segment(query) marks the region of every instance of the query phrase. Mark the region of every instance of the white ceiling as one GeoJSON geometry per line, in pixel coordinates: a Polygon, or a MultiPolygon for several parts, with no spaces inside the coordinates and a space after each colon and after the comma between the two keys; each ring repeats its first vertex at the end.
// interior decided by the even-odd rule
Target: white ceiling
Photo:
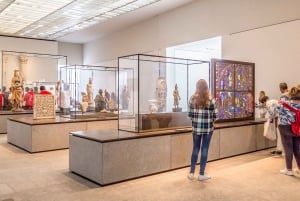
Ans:
{"type": "Polygon", "coordinates": [[[83,30],[77,31],[57,39],[58,41],[67,42],[80,43],[84,43],[89,42],[113,32],[121,29],[135,24],[142,21],[149,19],[158,15],[189,3],[195,0],[162,0],[154,4],[139,9],[132,12],[121,15],[104,22],[98,24],[83,30]]]}
{"type": "Polygon", "coordinates": [[[135,24],[139,22],[153,17],[193,1],[194,0],[50,0],[0,0],[0,35],[5,35],[30,38],[45,39],[55,40],[64,42],[83,43],[89,42],[113,32],[135,24]]]}

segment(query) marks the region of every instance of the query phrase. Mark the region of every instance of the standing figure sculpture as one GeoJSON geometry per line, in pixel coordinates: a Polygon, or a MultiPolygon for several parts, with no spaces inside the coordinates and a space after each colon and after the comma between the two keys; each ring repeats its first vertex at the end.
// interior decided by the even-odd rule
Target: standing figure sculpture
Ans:
{"type": "Polygon", "coordinates": [[[174,104],[173,112],[179,112],[183,109],[179,107],[179,100],[181,99],[179,93],[178,86],[179,85],[175,84],[175,88],[173,92],[174,101],[173,106],[174,104]]]}
{"type": "Polygon", "coordinates": [[[14,73],[14,75],[11,81],[11,85],[12,95],[11,99],[12,107],[11,111],[18,112],[23,111],[22,105],[23,97],[23,80],[19,72],[19,70],[15,70],[14,73]]]}
{"type": "Polygon", "coordinates": [[[105,112],[107,107],[106,103],[105,98],[103,95],[103,90],[101,89],[99,89],[99,91],[94,101],[95,101],[95,112],[105,112]]]}
{"type": "Polygon", "coordinates": [[[89,106],[93,106],[93,85],[92,80],[93,82],[92,78],[89,78],[89,81],[87,85],[86,86],[87,93],[88,99],[88,104],[89,106]]]}

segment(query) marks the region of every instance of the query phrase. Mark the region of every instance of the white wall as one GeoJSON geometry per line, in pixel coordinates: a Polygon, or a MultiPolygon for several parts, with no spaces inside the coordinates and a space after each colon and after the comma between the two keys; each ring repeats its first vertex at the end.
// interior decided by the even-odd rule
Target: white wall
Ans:
{"type": "Polygon", "coordinates": [[[279,82],[287,82],[288,86],[295,86],[296,84],[300,84],[299,71],[300,39],[299,41],[300,31],[300,20],[291,22],[241,33],[237,34],[229,35],[223,37],[223,58],[243,61],[254,62],[255,64],[255,91],[256,99],[257,101],[259,91],[264,90],[270,98],[278,99],[280,95],[279,88],[279,82]]]}
{"type": "Polygon", "coordinates": [[[189,42],[227,34],[244,30],[263,26],[293,19],[300,18],[300,1],[296,0],[228,0],[197,0],[192,3],[185,6],[155,17],[151,19],[111,34],[103,38],[84,44],[84,64],[94,64],[103,61],[112,60],[116,59],[120,56],[131,54],[140,53],[163,49],[167,47],[189,42]]]}
{"type": "Polygon", "coordinates": [[[61,55],[67,56],[67,65],[75,65],[75,64],[79,65],[83,64],[83,46],[82,44],[68,43],[62,42],[58,42],[58,54],[61,55]]]}
{"type": "Polygon", "coordinates": [[[57,60],[56,58],[54,59],[50,57],[39,57],[31,56],[26,57],[27,61],[26,64],[22,65],[23,68],[21,69],[20,66],[19,56],[13,55],[6,55],[6,63],[3,63],[3,74],[4,72],[3,81],[3,86],[10,86],[11,78],[13,77],[14,71],[15,70],[19,69],[22,70],[22,76],[25,82],[25,84],[29,84],[33,82],[56,82],[57,80],[57,60]]]}
{"type": "MultiPolygon", "coordinates": [[[[0,36],[0,51],[7,51],[22,52],[33,53],[46,54],[57,55],[57,41],[36,40],[32,39],[20,38],[0,36]]],[[[37,63],[30,58],[28,61],[29,68],[36,64],[35,68],[32,68],[30,74],[35,75],[41,79],[47,77],[47,82],[50,78],[50,80],[57,80],[57,72],[56,65],[49,65],[49,63],[45,64],[37,63]],[[43,69],[45,70],[40,70],[43,69]]],[[[4,73],[6,74],[2,76],[2,62],[0,64],[1,71],[0,74],[0,83],[4,86],[8,86],[12,77],[14,69],[20,69],[20,64],[17,58],[11,58],[13,57],[7,59],[7,63],[5,63],[6,67],[4,73]]],[[[2,60],[2,55],[1,53],[0,58],[1,62],[2,60]]],[[[33,81],[38,81],[37,79],[33,81]]]]}
{"type": "Polygon", "coordinates": [[[116,59],[120,56],[157,50],[162,51],[167,47],[217,36],[223,36],[223,58],[227,59],[254,62],[256,65],[255,80],[256,84],[255,89],[256,100],[258,91],[265,90],[271,98],[279,98],[278,82],[287,82],[289,86],[299,83],[298,73],[299,69],[297,60],[300,52],[299,36],[300,28],[299,21],[293,21],[300,18],[300,1],[296,0],[217,0],[197,0],[192,3],[164,14],[111,34],[103,38],[84,44],[84,63],[95,63],[103,61],[116,59]],[[253,31],[242,32],[246,30],[251,30],[253,31]]]}
{"type": "Polygon", "coordinates": [[[55,41],[38,40],[22,38],[0,36],[0,50],[10,51],[25,52],[33,53],[48,54],[52,54],[56,55],[57,53],[57,42],[55,41]]]}

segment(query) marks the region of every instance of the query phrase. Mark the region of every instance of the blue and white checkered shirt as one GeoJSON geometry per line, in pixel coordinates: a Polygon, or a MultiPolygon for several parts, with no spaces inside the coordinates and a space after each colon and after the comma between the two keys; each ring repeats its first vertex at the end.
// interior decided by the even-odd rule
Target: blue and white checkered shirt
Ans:
{"type": "Polygon", "coordinates": [[[211,99],[208,107],[203,109],[198,109],[194,108],[190,100],[188,110],[188,116],[192,121],[192,130],[193,134],[201,135],[204,134],[208,134],[214,130],[214,121],[216,120],[218,109],[217,111],[216,103],[215,99],[211,99]]]}

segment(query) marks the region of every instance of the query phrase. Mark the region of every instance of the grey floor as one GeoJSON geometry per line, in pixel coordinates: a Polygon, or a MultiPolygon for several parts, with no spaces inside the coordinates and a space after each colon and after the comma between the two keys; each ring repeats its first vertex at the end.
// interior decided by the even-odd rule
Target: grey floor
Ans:
{"type": "Polygon", "coordinates": [[[189,181],[186,176],[189,168],[181,169],[129,181],[102,187],[78,176],[73,174],[68,171],[68,150],[62,150],[42,153],[30,154],[11,145],[6,143],[6,135],[0,135],[0,201],[77,201],[81,200],[92,201],[98,201],[102,200],[111,201],[172,201],[170,200],[188,201],[204,200],[215,201],[300,201],[300,175],[288,176],[279,174],[279,170],[284,167],[284,157],[269,156],[269,150],[262,151],[207,163],[207,170],[213,178],[205,182],[193,181],[189,181]]]}

